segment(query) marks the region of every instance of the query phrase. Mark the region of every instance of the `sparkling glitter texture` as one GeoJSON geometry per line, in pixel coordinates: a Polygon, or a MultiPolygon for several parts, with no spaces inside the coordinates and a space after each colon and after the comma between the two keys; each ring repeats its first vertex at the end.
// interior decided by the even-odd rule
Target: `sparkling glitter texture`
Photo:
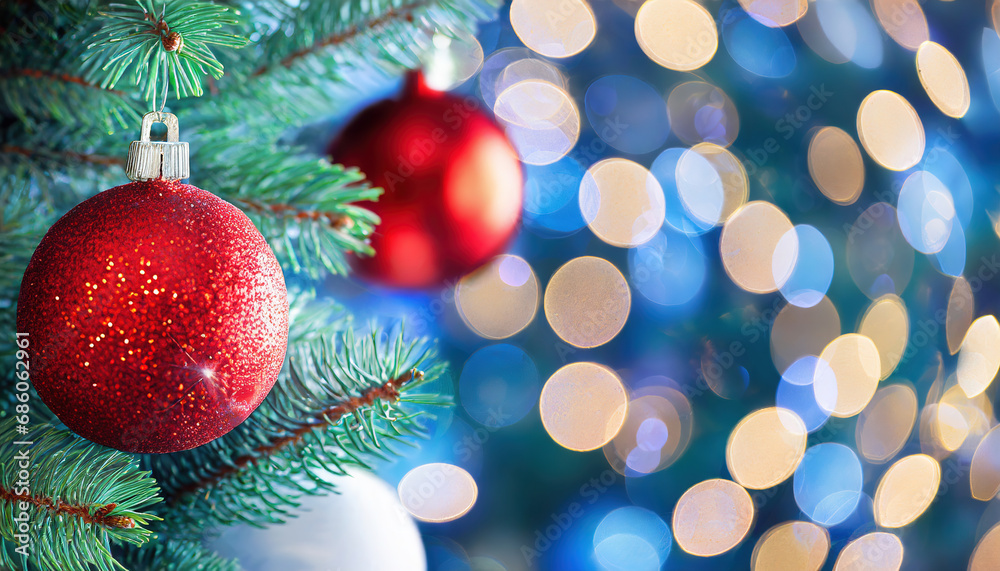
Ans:
{"type": "Polygon", "coordinates": [[[163,180],[131,183],[105,191],[79,204],[50,228],[33,255],[22,281],[17,312],[18,331],[29,333],[32,340],[32,379],[42,401],[74,432],[97,443],[130,452],[168,453],[200,446],[232,430],[260,404],[273,385],[284,359],[288,330],[288,304],[282,271],[267,243],[248,218],[231,204],[194,186],[163,180]]]}

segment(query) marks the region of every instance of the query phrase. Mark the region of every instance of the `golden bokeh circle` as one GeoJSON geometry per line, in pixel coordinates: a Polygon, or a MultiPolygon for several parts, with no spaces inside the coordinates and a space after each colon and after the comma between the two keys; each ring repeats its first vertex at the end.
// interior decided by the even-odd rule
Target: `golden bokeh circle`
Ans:
{"type": "Polygon", "coordinates": [[[792,475],[802,459],[806,449],[807,431],[804,422],[792,411],[775,406],[758,410],[744,417],[731,432],[726,449],[726,461],[730,474],[736,482],[748,489],[766,489],[781,483],[792,475]]]}
{"type": "Polygon", "coordinates": [[[825,347],[819,357],[833,369],[836,385],[836,402],[829,412],[834,417],[847,418],[860,413],[871,400],[877,389],[881,369],[878,350],[873,341],[867,337],[859,334],[846,334],[838,337],[825,347]]]}
{"type": "Polygon", "coordinates": [[[575,103],[564,89],[548,81],[537,79],[525,79],[509,86],[498,95],[494,107],[495,115],[523,162],[534,165],[546,165],[556,162],[568,153],[576,144],[579,138],[581,121],[579,111],[575,103]]]}
{"type": "Polygon", "coordinates": [[[574,451],[585,451],[594,450],[603,446],[614,438],[621,428],[627,415],[628,395],[619,377],[609,367],[589,362],[580,362],[567,365],[554,372],[542,389],[539,404],[541,418],[546,431],[557,444],[574,451]]]}
{"type": "Polygon", "coordinates": [[[438,523],[452,521],[466,514],[474,505],[478,496],[478,489],[474,478],[466,471],[460,467],[444,463],[432,463],[416,467],[407,473],[398,483],[398,492],[403,507],[417,519],[427,522],[438,523]]]}
{"type": "Polygon", "coordinates": [[[665,199],[663,189],[655,177],[644,167],[632,161],[620,158],[612,158],[597,162],[588,169],[581,182],[579,197],[581,211],[589,227],[598,238],[611,245],[626,248],[638,246],[652,239],[661,228],[665,218],[665,199]]]}
{"type": "Polygon", "coordinates": [[[970,87],[964,70],[959,61],[946,48],[932,41],[923,41],[917,50],[916,63],[919,80],[933,103],[947,116],[961,119],[969,109],[971,101],[970,87]]]}
{"type": "Polygon", "coordinates": [[[887,462],[900,452],[912,433],[917,416],[918,404],[917,396],[913,388],[905,384],[894,384],[883,387],[877,391],[871,401],[860,414],[856,427],[855,436],[858,451],[869,462],[879,464],[887,462]]]}
{"type": "Polygon", "coordinates": [[[862,536],[849,543],[840,553],[834,567],[834,571],[899,571],[902,565],[904,550],[902,543],[896,535],[884,532],[873,532],[862,536]]]}
{"type": "Polygon", "coordinates": [[[809,172],[815,184],[826,197],[837,204],[846,205],[853,204],[859,197],[864,186],[865,174],[864,162],[858,145],[848,133],[837,127],[824,127],[816,132],[810,140],[807,154],[809,172]]]}
{"type": "Polygon", "coordinates": [[[874,515],[877,525],[888,528],[897,528],[905,526],[917,519],[930,505],[937,494],[941,478],[941,470],[938,461],[925,454],[914,454],[900,459],[885,472],[877,488],[874,500],[874,515]]]}
{"type": "Polygon", "coordinates": [[[718,33],[713,16],[702,6],[692,0],[648,0],[640,8],[635,18],[635,35],[640,47],[649,58],[661,66],[677,71],[692,71],[701,67],[710,61],[718,48],[718,33]]]}
{"type": "Polygon", "coordinates": [[[601,258],[586,256],[571,260],[558,269],[552,277],[545,291],[544,308],[548,322],[557,335],[569,344],[582,348],[592,348],[608,342],[620,332],[628,318],[631,302],[630,289],[623,275],[613,264],[601,258]]]}
{"type": "Polygon", "coordinates": [[[826,560],[830,547],[829,533],[823,528],[811,522],[791,521],[774,526],[763,534],[755,546],[751,558],[751,570],[756,571],[773,571],[784,570],[807,571],[819,571],[826,560]]]}
{"type": "Polygon", "coordinates": [[[969,398],[974,397],[982,393],[990,385],[1000,369],[1000,324],[993,315],[985,315],[972,322],[963,340],[958,356],[958,363],[956,373],[959,385],[969,398]]]}
{"type": "Polygon", "coordinates": [[[927,20],[918,0],[871,0],[872,7],[879,22],[888,35],[901,46],[911,51],[916,51],[921,44],[929,39],[929,30],[927,20]]]}
{"type": "Polygon", "coordinates": [[[677,544],[686,552],[696,556],[707,557],[722,554],[738,545],[748,535],[754,520],[754,504],[747,491],[732,481],[721,479],[711,479],[692,486],[678,499],[672,516],[672,526],[677,544]]]}
{"type": "MultiPolygon", "coordinates": [[[[776,281],[773,269],[774,253],[779,241],[794,227],[784,212],[772,204],[764,201],[754,201],[746,204],[726,220],[721,234],[719,247],[724,269],[734,283],[743,289],[755,293],[768,293],[778,290],[789,276],[784,274],[783,279],[776,281]]],[[[797,238],[795,244],[795,253],[797,256],[797,238]]]]}
{"type": "Polygon", "coordinates": [[[975,305],[974,296],[968,281],[963,277],[959,277],[955,281],[950,292],[946,312],[946,337],[950,354],[954,355],[960,350],[962,342],[975,316],[975,305]]]}
{"type": "Polygon", "coordinates": [[[830,299],[825,296],[820,302],[810,308],[804,308],[790,304],[785,305],[774,319],[771,331],[770,346],[772,360],[777,370],[782,373],[795,361],[806,356],[819,356],[827,345],[841,334],[841,323],[838,311],[830,299]]]}
{"type": "Polygon", "coordinates": [[[597,31],[595,15],[585,0],[512,0],[510,10],[510,20],[512,28],[525,46],[542,55],[555,58],[569,57],[581,53],[593,40],[597,31]]]}
{"type": "Polygon", "coordinates": [[[463,321],[478,335],[487,339],[503,339],[514,335],[529,325],[536,314],[540,296],[539,283],[531,267],[523,258],[513,255],[500,255],[478,270],[463,277],[456,286],[455,294],[456,304],[463,321]]]}
{"type": "Polygon", "coordinates": [[[889,294],[876,299],[869,307],[863,316],[857,332],[871,339],[875,344],[878,350],[881,368],[880,379],[888,378],[900,361],[906,348],[909,337],[909,320],[906,307],[902,299],[895,295],[889,294]]]}
{"type": "Polygon", "coordinates": [[[979,541],[970,559],[969,567],[969,571],[996,571],[996,562],[1000,560],[1000,523],[991,528],[979,541]]]}
{"type": "Polygon", "coordinates": [[[790,25],[804,16],[808,9],[808,0],[739,0],[739,4],[752,18],[769,27],[781,27],[790,25]]]}
{"type": "Polygon", "coordinates": [[[872,159],[885,168],[898,171],[904,171],[916,165],[923,156],[925,145],[925,134],[923,125],[916,111],[906,99],[897,93],[885,89],[871,92],[860,104],[857,116],[857,129],[862,146],[872,159]]]}
{"type": "Polygon", "coordinates": [[[989,501],[996,497],[1000,489],[1000,425],[992,428],[988,434],[980,441],[972,458],[970,469],[970,484],[972,497],[981,501],[989,501]]]}
{"type": "Polygon", "coordinates": [[[605,455],[612,467],[623,475],[648,474],[665,469],[680,457],[686,449],[693,433],[693,412],[687,398],[677,390],[667,387],[653,387],[648,390],[641,389],[629,403],[627,416],[620,431],[604,448],[605,455]],[[662,443],[654,442],[655,438],[640,438],[640,434],[648,430],[651,426],[660,428],[662,432],[659,436],[665,438],[662,443]]]}

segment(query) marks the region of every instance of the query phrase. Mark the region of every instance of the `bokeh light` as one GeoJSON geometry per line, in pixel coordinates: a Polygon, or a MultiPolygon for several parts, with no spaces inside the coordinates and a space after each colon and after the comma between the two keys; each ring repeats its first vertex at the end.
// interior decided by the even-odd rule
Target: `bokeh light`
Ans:
{"type": "Polygon", "coordinates": [[[836,525],[848,518],[856,509],[861,497],[863,482],[862,466],[853,450],[839,443],[822,443],[808,448],[793,477],[793,487],[795,500],[800,510],[816,523],[826,527],[836,525]]]}
{"type": "Polygon", "coordinates": [[[478,270],[462,278],[456,286],[455,294],[456,304],[465,323],[480,336],[489,339],[502,339],[512,336],[524,329],[534,318],[540,300],[540,290],[538,281],[531,267],[523,258],[512,255],[500,255],[478,270]]]}
{"type": "Polygon", "coordinates": [[[640,477],[666,468],[675,462],[685,451],[693,434],[693,412],[690,403],[682,393],[672,387],[653,384],[636,390],[629,404],[627,416],[622,427],[612,441],[605,445],[605,455],[612,467],[622,474],[631,477],[640,477]]]}
{"type": "Polygon", "coordinates": [[[719,247],[724,269],[734,283],[745,290],[755,293],[770,293],[780,288],[791,275],[799,254],[798,236],[787,216],[779,208],[768,202],[757,201],[748,203],[729,217],[722,230],[719,247]],[[782,247],[780,254],[776,251],[780,243],[782,247]]]}
{"type": "Polygon", "coordinates": [[[828,530],[809,522],[793,521],[776,525],[763,534],[754,548],[751,559],[751,570],[758,571],[794,570],[799,571],[820,571],[830,550],[830,540],[828,530]]]}
{"type": "MultiPolygon", "coordinates": [[[[970,88],[964,70],[959,62],[946,48],[934,42],[924,41],[917,50],[916,63],[919,79],[931,100],[945,115],[955,118],[964,117],[971,104],[970,88]]],[[[908,0],[915,5],[915,0],[908,0]]]]}
{"type": "Polygon", "coordinates": [[[494,108],[499,95],[515,84],[527,80],[538,80],[550,83],[564,90],[568,87],[567,79],[556,65],[539,57],[526,48],[505,48],[493,52],[484,61],[478,79],[478,85],[481,97],[490,108],[494,108]]]}
{"type": "Polygon", "coordinates": [[[797,61],[794,49],[786,33],[779,28],[767,26],[731,2],[726,2],[720,8],[720,33],[726,50],[736,63],[749,72],[760,77],[775,78],[786,77],[794,71],[797,61]]]}
{"type": "Polygon", "coordinates": [[[748,534],[752,526],[755,514],[753,502],[746,490],[732,481],[721,479],[713,479],[696,484],[686,491],[677,502],[673,514],[672,525],[677,543],[684,551],[695,556],[708,557],[722,554],[738,545],[748,534]]]}
{"type": "Polygon", "coordinates": [[[853,204],[859,197],[863,188],[865,177],[864,162],[857,144],[848,133],[838,127],[824,127],[815,132],[810,141],[807,154],[809,171],[814,182],[823,194],[833,202],[844,205],[853,204]]]}
{"type": "Polygon", "coordinates": [[[969,571],[990,571],[995,568],[997,561],[1000,561],[1000,523],[985,533],[977,544],[969,563],[969,571]]]}
{"type": "Polygon", "coordinates": [[[1000,426],[994,426],[978,444],[970,465],[970,482],[972,498],[983,501],[989,501],[997,496],[1000,491],[1000,426]]]}
{"type": "Polygon", "coordinates": [[[902,527],[911,523],[927,509],[937,494],[941,479],[941,467],[934,458],[923,454],[916,454],[900,459],[887,470],[879,483],[875,497],[875,520],[881,527],[892,528],[902,527]]]}
{"type": "Polygon", "coordinates": [[[479,71],[484,62],[484,54],[483,49],[476,37],[466,34],[456,34],[451,36],[438,33],[432,39],[435,49],[428,53],[428,60],[424,66],[424,78],[427,85],[436,90],[446,91],[454,88],[468,80],[479,71]]]}
{"type": "Polygon", "coordinates": [[[647,83],[634,77],[622,75],[608,75],[598,79],[589,86],[584,97],[586,114],[595,133],[610,146],[625,153],[643,154],[660,148],[666,140],[670,131],[666,104],[662,96],[647,83]]]}
{"type": "Polygon", "coordinates": [[[706,277],[707,262],[700,239],[696,236],[688,236],[665,226],[647,242],[629,251],[629,268],[630,282],[644,297],[657,304],[667,306],[674,306],[686,304],[700,292],[706,277]]]}
{"type": "Polygon", "coordinates": [[[856,426],[855,435],[857,449],[868,462],[879,464],[887,462],[900,452],[911,435],[917,417],[918,405],[917,396],[913,388],[905,384],[892,384],[878,390],[867,407],[861,412],[856,426]]]}
{"type": "Polygon", "coordinates": [[[717,86],[701,81],[690,81],[679,84],[671,90],[666,102],[666,108],[669,120],[675,134],[688,145],[694,145],[705,142],[727,147],[733,143],[739,134],[740,124],[738,111],[729,96],[717,86]]]}
{"type": "Polygon", "coordinates": [[[1000,324],[994,316],[988,315],[977,319],[970,325],[962,343],[959,354],[956,374],[958,382],[962,389],[970,398],[980,394],[990,385],[1000,369],[1000,324]]]}
{"type": "Polygon", "coordinates": [[[832,63],[838,64],[850,62],[867,69],[877,68],[882,64],[884,52],[881,34],[868,9],[859,0],[812,0],[806,14],[797,21],[798,30],[809,47],[821,57],[832,63]]]}
{"type": "Polygon", "coordinates": [[[675,180],[679,199],[687,215],[699,226],[705,225],[710,228],[723,223],[742,206],[746,203],[748,192],[748,181],[745,169],[740,161],[728,150],[713,143],[699,143],[693,147],[685,150],[677,161],[675,172],[675,180]]]}
{"type": "Polygon", "coordinates": [[[786,409],[772,407],[758,410],[746,416],[737,424],[730,435],[726,449],[726,462],[730,473],[736,482],[749,489],[763,489],[772,487],[784,481],[792,475],[802,458],[806,448],[807,434],[805,423],[793,412],[786,409]]]}
{"type": "Polygon", "coordinates": [[[892,294],[888,294],[876,300],[869,306],[861,320],[857,333],[870,338],[877,348],[881,370],[879,377],[881,381],[885,379],[893,372],[903,356],[909,337],[909,319],[906,307],[902,299],[892,294]]]}
{"type": "Polygon", "coordinates": [[[793,362],[782,374],[776,393],[776,402],[777,406],[794,412],[803,422],[808,432],[816,431],[824,425],[830,416],[830,411],[836,406],[837,388],[834,372],[826,362],[814,356],[806,355],[793,362]]]}
{"type": "Polygon", "coordinates": [[[620,378],[609,368],[595,363],[581,362],[567,365],[556,371],[545,384],[542,390],[539,403],[540,413],[545,429],[553,440],[567,449],[579,451],[594,450],[603,446],[616,435],[623,425],[627,412],[628,396],[620,378]]]}
{"type": "Polygon", "coordinates": [[[777,370],[783,373],[793,362],[808,355],[819,356],[827,345],[841,334],[841,323],[838,311],[829,298],[825,298],[812,307],[805,308],[789,304],[783,307],[775,318],[771,330],[770,348],[773,362],[777,370]]]}
{"type": "Polygon", "coordinates": [[[487,427],[498,428],[512,424],[523,418],[535,406],[540,390],[540,382],[538,370],[532,358],[520,348],[509,344],[495,344],[478,349],[465,363],[459,379],[459,395],[463,407],[474,420],[487,427]]]}
{"type": "Polygon", "coordinates": [[[879,90],[871,93],[862,101],[857,114],[857,128],[860,140],[864,149],[875,162],[887,169],[901,171],[911,168],[919,162],[923,156],[925,145],[925,135],[923,125],[916,111],[906,99],[897,93],[887,90],[879,90]]]}
{"type": "Polygon", "coordinates": [[[808,8],[808,0],[739,0],[741,7],[756,20],[769,27],[783,27],[793,23],[805,15],[808,8]]]}
{"type": "Polygon", "coordinates": [[[772,260],[772,274],[776,283],[783,280],[779,287],[782,296],[791,304],[802,307],[812,307],[824,298],[832,281],[834,273],[834,255],[829,243],[821,232],[811,225],[797,225],[780,238],[775,248],[772,260]]]}
{"type": "Polygon", "coordinates": [[[718,34],[713,17],[704,7],[692,0],[648,0],[640,8],[635,18],[635,35],[641,49],[651,60],[664,67],[677,71],[690,71],[700,68],[711,60],[718,48],[718,34]]]}
{"type": "Polygon", "coordinates": [[[511,85],[497,96],[494,108],[497,119],[501,123],[523,162],[530,164],[543,165],[554,163],[564,156],[576,145],[580,131],[580,115],[575,103],[562,88],[549,82],[536,79],[528,79],[511,85]]]}
{"type": "MultiPolygon", "coordinates": [[[[881,369],[878,349],[870,338],[859,334],[846,334],[836,338],[825,347],[820,355],[820,359],[828,363],[834,374],[836,385],[836,399],[834,407],[829,411],[832,416],[844,418],[854,416],[867,406],[877,389],[881,369]]],[[[816,386],[817,392],[828,391],[825,387],[816,386]]],[[[817,378],[815,382],[819,383],[821,379],[817,378]]]]}
{"type": "Polygon", "coordinates": [[[558,269],[552,277],[545,291],[544,306],[546,316],[551,327],[560,338],[576,347],[589,348],[607,343],[619,333],[627,320],[631,305],[631,293],[625,278],[615,266],[601,258],[586,256],[571,260],[558,269]]]}
{"type": "Polygon", "coordinates": [[[929,33],[928,24],[924,13],[917,0],[871,0],[872,7],[879,23],[889,36],[901,46],[911,51],[917,51],[921,44],[929,39],[929,33]]]}
{"type": "Polygon", "coordinates": [[[968,281],[963,277],[959,277],[954,282],[948,300],[946,314],[946,338],[950,354],[954,355],[958,352],[975,315],[975,305],[974,296],[968,281]]]}
{"type": "Polygon", "coordinates": [[[899,227],[895,208],[886,203],[879,202],[872,205],[857,217],[847,236],[846,257],[849,273],[859,289],[871,299],[876,299],[886,294],[901,294],[911,279],[914,265],[914,251],[906,241],[899,227]]]}
{"type": "Polygon", "coordinates": [[[596,35],[597,27],[594,14],[586,0],[513,0],[510,9],[510,22],[515,32],[524,44],[533,50],[545,56],[557,58],[569,57],[583,51],[592,41],[596,35]]]}
{"type": "Polygon", "coordinates": [[[418,520],[434,523],[451,521],[460,518],[472,509],[478,496],[478,489],[475,481],[469,473],[460,467],[444,463],[431,463],[414,468],[401,479],[398,485],[399,497],[405,509],[418,520]]]}
{"type": "Polygon", "coordinates": [[[899,571],[902,565],[904,552],[902,543],[896,535],[884,532],[873,532],[862,536],[852,541],[846,545],[837,558],[834,571],[899,571]]]}
{"type": "Polygon", "coordinates": [[[633,247],[649,241],[659,230],[663,223],[665,215],[665,201],[663,191],[658,181],[645,167],[625,159],[614,158],[601,161],[590,167],[584,177],[579,191],[580,209],[591,230],[603,241],[618,247],[633,247]]]}
{"type": "Polygon", "coordinates": [[[667,559],[673,542],[670,530],[665,522],[654,512],[636,506],[626,506],[612,511],[602,519],[594,533],[593,541],[595,554],[598,560],[606,569],[617,570],[644,570],[655,571],[661,569],[667,559]]]}
{"type": "Polygon", "coordinates": [[[916,171],[905,180],[899,193],[897,205],[897,213],[900,229],[904,237],[911,246],[918,251],[929,254],[942,251],[950,238],[956,215],[954,202],[951,193],[937,177],[925,171],[916,171]]]}
{"type": "Polygon", "coordinates": [[[524,225],[534,232],[548,238],[557,238],[572,234],[587,225],[579,208],[578,192],[585,170],[575,158],[565,157],[550,165],[525,165],[526,179],[524,193],[524,225]]]}

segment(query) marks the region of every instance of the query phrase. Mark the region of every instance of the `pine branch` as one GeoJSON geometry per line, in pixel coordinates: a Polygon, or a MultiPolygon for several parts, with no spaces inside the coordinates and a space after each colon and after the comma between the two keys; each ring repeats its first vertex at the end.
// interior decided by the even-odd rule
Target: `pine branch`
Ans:
{"type": "Polygon", "coordinates": [[[156,104],[164,95],[160,82],[170,82],[176,98],[203,95],[202,81],[205,76],[222,77],[223,66],[212,52],[211,45],[238,49],[246,44],[245,38],[221,32],[221,28],[239,23],[228,7],[197,0],[134,0],[136,5],[111,4],[108,10],[100,13],[102,26],[89,46],[93,50],[88,61],[88,70],[101,77],[100,86],[113,89],[123,77],[135,85],[140,85],[144,101],[156,104]]]}
{"type": "Polygon", "coordinates": [[[165,491],[168,502],[166,515],[177,530],[185,526],[199,530],[210,524],[229,524],[240,520],[255,525],[280,522],[293,515],[301,496],[328,493],[334,488],[322,475],[330,473],[343,474],[347,465],[366,466],[369,459],[394,452],[387,444],[394,441],[408,443],[407,439],[422,434],[419,406],[443,403],[439,397],[421,394],[414,389],[441,374],[441,366],[433,366],[421,373],[419,366],[432,356],[418,343],[405,342],[400,333],[391,344],[380,346],[375,336],[356,341],[350,331],[333,339],[325,338],[291,347],[288,365],[264,403],[242,424],[222,438],[186,453],[149,457],[149,463],[165,491]]]}
{"type": "Polygon", "coordinates": [[[420,65],[421,59],[432,46],[432,38],[435,32],[473,34],[478,21],[494,15],[498,0],[341,0],[333,2],[321,0],[304,0],[293,8],[273,11],[260,8],[257,2],[245,2],[248,19],[277,22],[267,27],[260,42],[254,46],[253,67],[240,66],[248,61],[234,62],[218,87],[220,108],[252,121],[256,115],[249,110],[263,106],[283,122],[306,120],[320,113],[328,113],[351,96],[347,92],[358,90],[354,83],[358,72],[386,77],[420,65]]]}
{"type": "Polygon", "coordinates": [[[131,571],[242,571],[237,560],[226,559],[207,549],[197,541],[165,540],[153,540],[141,546],[126,545],[117,559],[131,571]]]}
{"type": "Polygon", "coordinates": [[[56,122],[69,125],[92,123],[100,125],[102,130],[110,132],[134,122],[139,116],[135,102],[127,93],[103,88],[80,72],[80,61],[86,49],[86,38],[96,30],[94,21],[85,19],[91,6],[89,1],[71,2],[31,2],[8,4],[3,11],[10,20],[13,28],[0,36],[7,45],[3,47],[4,56],[0,63],[0,116],[11,116],[23,123],[26,130],[30,131],[46,123],[56,122]]]}
{"type": "Polygon", "coordinates": [[[27,457],[29,479],[20,478],[21,460],[5,463],[0,481],[0,534],[4,543],[0,563],[12,567],[68,570],[88,570],[94,567],[101,570],[124,569],[110,555],[111,542],[141,544],[151,535],[146,525],[159,518],[141,510],[159,501],[156,484],[147,472],[139,472],[136,460],[129,455],[93,444],[67,431],[47,425],[36,426],[30,434],[20,435],[15,432],[15,419],[0,420],[0,455],[7,459],[27,457]],[[21,507],[27,507],[30,520],[30,558],[17,560],[12,550],[18,542],[14,535],[21,533],[14,518],[21,513],[21,507]],[[31,445],[19,445],[22,440],[31,441],[31,445]]]}
{"type": "Polygon", "coordinates": [[[271,245],[283,267],[292,272],[302,272],[316,278],[324,272],[343,274],[347,272],[346,255],[352,253],[370,255],[372,251],[367,240],[378,221],[377,216],[354,203],[375,199],[382,191],[368,185],[356,169],[347,169],[294,149],[275,149],[270,146],[255,148],[252,141],[231,140],[207,145],[196,145],[192,164],[210,164],[218,167],[207,172],[196,173],[199,180],[211,180],[206,188],[244,209],[271,245]]]}

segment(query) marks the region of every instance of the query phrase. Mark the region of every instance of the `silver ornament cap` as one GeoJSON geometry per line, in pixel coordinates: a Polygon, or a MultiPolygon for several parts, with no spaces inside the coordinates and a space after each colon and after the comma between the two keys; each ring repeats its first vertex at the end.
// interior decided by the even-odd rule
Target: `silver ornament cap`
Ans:
{"type": "Polygon", "coordinates": [[[179,126],[177,117],[171,113],[161,112],[152,112],[144,115],[142,120],[140,140],[131,142],[125,169],[126,176],[133,181],[141,181],[162,179],[169,180],[187,179],[190,175],[189,154],[189,143],[179,141],[179,126]],[[150,141],[150,131],[153,123],[163,123],[167,128],[167,141],[150,141]]]}

